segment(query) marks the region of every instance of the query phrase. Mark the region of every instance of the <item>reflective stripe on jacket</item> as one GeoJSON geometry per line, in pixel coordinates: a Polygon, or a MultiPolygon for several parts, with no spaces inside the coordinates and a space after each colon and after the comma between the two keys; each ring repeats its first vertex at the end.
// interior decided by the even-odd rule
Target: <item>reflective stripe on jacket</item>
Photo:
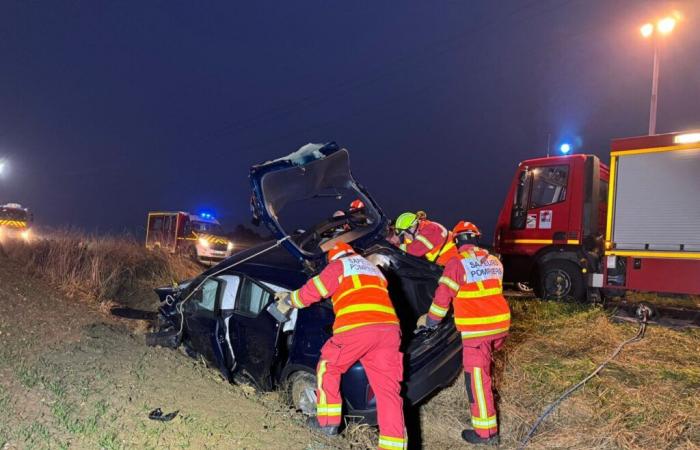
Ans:
{"type": "Polygon", "coordinates": [[[448,232],[448,236],[446,242],[440,251],[435,262],[439,265],[445,267],[452,258],[456,258],[460,257],[457,247],[454,241],[454,237],[452,232],[448,232]]]}
{"type": "Polygon", "coordinates": [[[448,231],[441,224],[427,220],[420,220],[415,236],[400,246],[401,249],[414,256],[420,257],[424,257],[430,261],[435,261],[442,252],[441,251],[445,245],[448,235],[448,231]]]}
{"type": "Polygon", "coordinates": [[[455,324],[464,339],[478,338],[506,333],[510,326],[510,310],[502,292],[503,267],[498,259],[484,250],[475,247],[465,246],[460,249],[460,258],[455,258],[449,261],[438,284],[433,303],[428,313],[432,320],[439,321],[448,313],[450,303],[453,303],[455,324]]]}
{"type": "Polygon", "coordinates": [[[399,322],[389,296],[387,288],[387,281],[379,269],[366,259],[358,255],[350,255],[331,262],[320,274],[312,278],[300,289],[292,292],[291,297],[293,307],[302,308],[325,298],[331,298],[335,315],[333,330],[335,334],[367,325],[384,324],[398,324],[399,322]]]}

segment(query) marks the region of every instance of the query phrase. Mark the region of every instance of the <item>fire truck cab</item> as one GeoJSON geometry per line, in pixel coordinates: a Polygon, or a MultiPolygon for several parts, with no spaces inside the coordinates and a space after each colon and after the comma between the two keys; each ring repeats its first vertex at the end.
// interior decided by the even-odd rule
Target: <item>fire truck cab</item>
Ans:
{"type": "Polygon", "coordinates": [[[580,301],[586,298],[587,272],[598,268],[603,249],[609,173],[607,167],[594,155],[576,154],[569,156],[559,156],[526,160],[519,164],[497,222],[494,241],[495,250],[501,254],[504,266],[504,281],[530,283],[541,298],[573,298],[580,301]]]}
{"type": "Polygon", "coordinates": [[[174,254],[176,253],[185,255],[205,265],[213,265],[233,254],[234,246],[233,242],[226,238],[220,223],[211,214],[205,213],[197,215],[179,211],[177,212],[150,212],[148,215],[146,233],[146,247],[150,249],[159,248],[174,254]]]}
{"type": "Polygon", "coordinates": [[[28,242],[31,238],[31,227],[33,220],[33,215],[30,210],[17,203],[8,203],[4,205],[0,205],[0,238],[18,238],[28,242]]]}

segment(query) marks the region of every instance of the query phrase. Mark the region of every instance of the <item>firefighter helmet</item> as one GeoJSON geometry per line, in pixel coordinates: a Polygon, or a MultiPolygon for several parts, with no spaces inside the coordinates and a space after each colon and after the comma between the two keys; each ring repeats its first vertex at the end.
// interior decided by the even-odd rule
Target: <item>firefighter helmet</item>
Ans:
{"type": "Polygon", "coordinates": [[[478,246],[481,235],[481,233],[477,226],[470,222],[466,221],[459,221],[452,231],[456,245],[460,247],[464,245],[471,245],[478,246]]]}
{"type": "Polygon", "coordinates": [[[356,210],[363,209],[365,206],[364,202],[362,200],[358,199],[357,199],[350,203],[350,209],[352,210],[356,210]]]}
{"type": "Polygon", "coordinates": [[[452,233],[455,235],[466,233],[475,236],[481,236],[481,233],[477,226],[470,222],[466,221],[461,221],[453,228],[452,233]]]}
{"type": "Polygon", "coordinates": [[[355,253],[354,249],[348,244],[344,242],[338,242],[329,250],[327,256],[329,262],[355,253]]]}
{"type": "Polygon", "coordinates": [[[413,226],[417,222],[418,218],[416,214],[409,212],[405,212],[398,216],[398,218],[396,219],[394,228],[398,231],[403,231],[407,230],[413,226]]]}

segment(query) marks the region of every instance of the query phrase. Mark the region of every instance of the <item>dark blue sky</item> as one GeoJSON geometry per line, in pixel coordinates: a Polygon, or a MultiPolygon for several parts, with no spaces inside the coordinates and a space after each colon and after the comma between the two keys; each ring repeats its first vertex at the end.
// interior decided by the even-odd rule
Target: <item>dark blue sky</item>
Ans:
{"type": "Polygon", "coordinates": [[[148,209],[213,209],[230,224],[249,222],[248,166],[289,153],[305,143],[333,140],[350,149],[354,173],[392,217],[405,209],[423,209],[449,227],[463,217],[491,230],[518,160],[544,154],[548,132],[554,144],[564,139],[580,139],[581,150],[607,158],[609,139],[647,132],[652,51],[637,31],[642,23],[677,8],[686,15],[662,50],[658,132],[700,127],[700,3],[631,0],[407,1],[198,2],[152,1],[107,2],[91,1],[50,2],[5,1],[0,7],[0,157],[10,159],[11,173],[0,181],[0,201],[20,201],[34,209],[38,223],[106,231],[141,230],[148,209]]]}

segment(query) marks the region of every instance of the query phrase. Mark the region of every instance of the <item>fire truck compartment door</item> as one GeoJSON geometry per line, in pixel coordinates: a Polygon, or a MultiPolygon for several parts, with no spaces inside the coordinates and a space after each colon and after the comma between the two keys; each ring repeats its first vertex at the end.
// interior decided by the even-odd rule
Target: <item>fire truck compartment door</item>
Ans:
{"type": "Polygon", "coordinates": [[[626,250],[683,251],[695,252],[700,251],[700,148],[694,149],[627,155],[620,156],[618,160],[614,204],[613,241],[617,249],[626,250]]]}

